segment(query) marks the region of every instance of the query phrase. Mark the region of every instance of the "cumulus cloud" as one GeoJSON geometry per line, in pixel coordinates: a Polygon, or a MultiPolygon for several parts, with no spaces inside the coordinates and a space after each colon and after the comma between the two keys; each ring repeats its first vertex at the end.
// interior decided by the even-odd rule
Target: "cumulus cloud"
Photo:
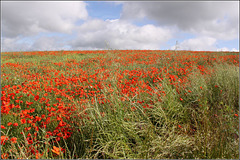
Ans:
{"type": "Polygon", "coordinates": [[[2,29],[4,37],[16,37],[20,35],[27,36],[31,36],[36,34],[40,32],[52,32],[71,33],[71,32],[75,25],[74,23],[79,19],[83,19],[83,20],[87,19],[88,15],[86,8],[86,4],[83,2],[2,2],[2,29]]]}
{"type": "Polygon", "coordinates": [[[48,37],[44,36],[39,38],[31,45],[31,50],[64,50],[71,49],[71,47],[67,45],[65,41],[60,39],[64,37],[56,36],[48,37]]]}
{"type": "Polygon", "coordinates": [[[78,50],[107,49],[111,48],[112,49],[160,49],[166,42],[172,38],[175,32],[169,28],[159,27],[152,25],[137,26],[127,22],[118,20],[119,19],[111,20],[90,19],[81,25],[75,27],[74,33],[69,35],[63,34],[63,36],[59,36],[58,34],[52,36],[48,36],[47,34],[35,36],[29,36],[13,38],[3,38],[3,51],[32,50],[32,51],[39,50],[52,50],[73,49],[78,50]]]}
{"type": "MultiPolygon", "coordinates": [[[[216,44],[216,39],[209,37],[197,37],[199,38],[195,38],[184,40],[183,42],[179,43],[178,48],[178,49],[183,50],[199,50],[197,51],[203,50],[208,51],[215,50],[217,49],[216,44]]],[[[173,45],[171,49],[175,49],[177,47],[173,45]]]]}
{"type": "Polygon", "coordinates": [[[239,50],[235,48],[229,49],[228,47],[225,47],[217,49],[217,51],[222,51],[235,52],[239,52],[239,50]]]}
{"type": "Polygon", "coordinates": [[[235,48],[230,49],[226,47],[221,48],[217,49],[217,51],[229,51],[234,52],[238,52],[240,51],[235,48]]]}
{"type": "MultiPolygon", "coordinates": [[[[234,40],[239,39],[239,13],[238,2],[111,2],[117,5],[122,5],[123,9],[121,14],[120,19],[103,20],[88,16],[86,6],[91,5],[84,2],[5,2],[2,2],[2,51],[49,50],[54,50],[71,49],[75,50],[94,49],[105,49],[109,48],[116,49],[164,49],[165,44],[169,45],[168,41],[175,39],[185,39],[179,45],[179,49],[192,50],[215,50],[219,49],[226,50],[238,50],[236,49],[230,49],[224,46],[216,47],[217,40],[234,40]],[[197,38],[187,39],[185,38],[185,33],[195,37],[197,38]],[[141,22],[141,26],[137,25],[136,21],[141,22]],[[147,24],[149,20],[154,23],[147,24]]],[[[175,49],[174,45],[171,49],[175,49]]]]}
{"type": "Polygon", "coordinates": [[[86,22],[78,28],[78,35],[76,39],[71,42],[71,45],[75,48],[81,49],[87,47],[91,49],[103,49],[107,47],[114,49],[160,49],[162,45],[166,42],[173,36],[173,32],[170,29],[159,27],[152,25],[137,26],[117,19],[115,20],[107,20],[105,21],[97,19],[93,19],[86,22]]]}
{"type": "Polygon", "coordinates": [[[177,49],[178,50],[186,50],[203,51],[233,51],[235,52],[240,51],[234,48],[230,49],[227,47],[219,47],[217,44],[217,39],[210,37],[197,37],[195,38],[187,39],[182,42],[181,42],[177,45],[172,46],[171,49],[173,50],[177,49]]]}
{"type": "Polygon", "coordinates": [[[30,45],[26,42],[18,42],[21,41],[21,38],[17,37],[13,38],[8,38],[4,37],[2,38],[1,51],[5,52],[12,51],[26,51],[30,49],[30,45]]]}
{"type": "Polygon", "coordinates": [[[210,36],[217,39],[228,40],[239,38],[239,2],[126,2],[123,6],[123,12],[120,19],[133,21],[132,20],[136,19],[141,19],[146,17],[157,22],[160,26],[176,26],[180,29],[184,31],[193,33],[199,36],[210,36]]]}
{"type": "Polygon", "coordinates": [[[18,51],[37,51],[56,50],[67,50],[72,49],[71,46],[67,45],[66,41],[63,39],[66,37],[60,36],[50,36],[44,35],[40,36],[39,35],[35,36],[23,37],[19,36],[14,38],[8,38],[4,37],[2,40],[2,46],[1,51],[5,52],[18,51]]]}
{"type": "Polygon", "coordinates": [[[233,47],[231,51],[235,52],[239,52],[239,49],[234,48],[233,47]]]}

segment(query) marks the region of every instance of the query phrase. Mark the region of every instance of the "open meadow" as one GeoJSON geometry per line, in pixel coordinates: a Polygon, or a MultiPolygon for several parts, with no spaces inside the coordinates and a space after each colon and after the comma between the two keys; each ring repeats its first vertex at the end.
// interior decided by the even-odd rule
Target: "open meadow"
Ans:
{"type": "Polygon", "coordinates": [[[100,50],[98,51],[47,51],[25,52],[11,52],[1,53],[1,158],[14,159],[20,158],[25,159],[117,159],[127,158],[150,159],[177,159],[181,158],[188,159],[214,159],[218,158],[229,159],[239,159],[239,52],[231,52],[180,51],[164,50],[100,50]]]}

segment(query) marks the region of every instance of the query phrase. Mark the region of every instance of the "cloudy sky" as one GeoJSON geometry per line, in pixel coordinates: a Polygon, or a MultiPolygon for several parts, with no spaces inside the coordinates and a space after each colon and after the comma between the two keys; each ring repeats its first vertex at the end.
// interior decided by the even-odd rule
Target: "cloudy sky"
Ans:
{"type": "Polygon", "coordinates": [[[101,1],[95,2],[81,1],[63,2],[65,1],[55,2],[40,1],[38,2],[6,2],[1,2],[2,6],[1,12],[2,38],[1,51],[8,51],[65,50],[77,50],[114,49],[161,49],[159,50],[172,49],[197,50],[239,51],[239,1],[201,2],[167,2],[155,1],[149,2],[145,1],[139,2],[101,1]]]}

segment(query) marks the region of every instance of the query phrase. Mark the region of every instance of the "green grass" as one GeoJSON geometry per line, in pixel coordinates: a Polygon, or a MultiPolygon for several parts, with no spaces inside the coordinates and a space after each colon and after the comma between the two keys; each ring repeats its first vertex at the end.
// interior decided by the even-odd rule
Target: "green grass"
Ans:
{"type": "MultiPolygon", "coordinates": [[[[89,102],[85,104],[87,108],[78,113],[72,113],[72,117],[73,121],[82,125],[73,125],[75,128],[71,137],[65,141],[60,141],[58,145],[65,148],[66,152],[56,156],[51,152],[47,151],[52,149],[52,146],[44,142],[52,142],[55,137],[44,138],[46,130],[40,130],[42,137],[40,153],[43,153],[41,159],[51,159],[55,158],[68,159],[136,159],[227,159],[239,159],[239,119],[233,114],[238,113],[239,101],[239,67],[232,64],[214,62],[207,66],[215,71],[209,75],[202,75],[196,67],[187,78],[189,83],[184,87],[180,86],[180,93],[170,84],[169,79],[165,78],[161,81],[161,84],[152,82],[150,77],[139,79],[144,81],[148,81],[157,90],[165,91],[166,96],[161,97],[156,94],[151,96],[145,93],[141,93],[137,96],[127,97],[126,101],[122,101],[119,97],[119,89],[117,85],[117,81],[114,74],[118,68],[120,71],[127,70],[142,69],[146,71],[151,67],[156,67],[160,68],[166,66],[170,71],[171,64],[166,64],[166,56],[152,64],[147,65],[135,63],[131,65],[122,65],[119,63],[112,63],[113,60],[119,60],[117,54],[111,54],[110,52],[106,54],[75,54],[55,56],[53,55],[42,56],[32,55],[8,55],[2,53],[1,64],[14,63],[25,65],[27,63],[26,70],[20,71],[14,68],[6,67],[2,69],[2,73],[9,74],[9,81],[2,81],[1,86],[20,84],[27,80],[32,81],[36,80],[24,79],[17,75],[27,74],[28,69],[32,73],[46,74],[40,66],[48,67],[51,70],[60,70],[66,76],[70,77],[78,74],[69,72],[66,68],[66,62],[72,63],[72,60],[79,62],[85,62],[83,66],[78,65],[74,65],[69,69],[82,69],[94,74],[94,70],[103,68],[108,69],[113,69],[109,72],[110,76],[105,82],[111,85],[113,90],[110,95],[106,87],[100,90],[109,101],[103,104],[96,102],[92,104],[89,102]],[[83,119],[75,119],[73,117],[77,115],[81,115],[83,119]],[[53,63],[64,62],[62,66],[58,66],[53,63]],[[142,108],[145,104],[149,104],[150,108],[142,108]],[[136,103],[136,101],[144,101],[143,104],[136,103]],[[101,60],[104,60],[105,64],[101,65],[101,60]],[[183,98],[182,102],[179,98],[183,98]]],[[[26,159],[35,158],[33,154],[27,154],[27,145],[25,135],[21,135],[12,128],[4,135],[18,135],[23,137],[23,140],[14,145],[5,147],[1,147],[1,151],[11,153],[9,158],[22,158],[26,159]],[[25,148],[17,148],[22,143],[26,143],[25,148]]],[[[16,121],[19,119],[11,115],[3,116],[1,118],[3,126],[10,121],[16,121]]],[[[44,114],[39,105],[34,104],[36,109],[39,114],[44,114]]],[[[198,61],[199,65],[207,65],[204,58],[198,61]]],[[[51,98],[51,103],[55,103],[56,96],[52,93],[51,98]]],[[[170,60],[173,61],[179,56],[177,52],[170,60]]],[[[63,89],[66,87],[60,85],[58,89],[63,89]]],[[[32,98],[25,95],[24,99],[28,99],[32,98]]],[[[49,72],[50,77],[55,75],[51,72],[49,72]]],[[[75,98],[75,105],[79,98],[75,98]]],[[[50,128],[57,124],[52,123],[50,128]]],[[[43,92],[39,94],[43,97],[43,92]]]]}

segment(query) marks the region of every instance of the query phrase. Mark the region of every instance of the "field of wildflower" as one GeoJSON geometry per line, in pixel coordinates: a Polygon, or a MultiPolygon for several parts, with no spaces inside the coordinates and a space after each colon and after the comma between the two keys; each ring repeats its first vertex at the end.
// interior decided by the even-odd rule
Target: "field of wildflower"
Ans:
{"type": "Polygon", "coordinates": [[[218,52],[176,51],[166,50],[162,51],[150,50],[100,50],[98,51],[46,51],[1,53],[1,159],[8,159],[95,159],[119,159],[123,158],[156,159],[171,159],[188,158],[213,159],[218,158],[239,159],[239,52],[218,52]]]}

